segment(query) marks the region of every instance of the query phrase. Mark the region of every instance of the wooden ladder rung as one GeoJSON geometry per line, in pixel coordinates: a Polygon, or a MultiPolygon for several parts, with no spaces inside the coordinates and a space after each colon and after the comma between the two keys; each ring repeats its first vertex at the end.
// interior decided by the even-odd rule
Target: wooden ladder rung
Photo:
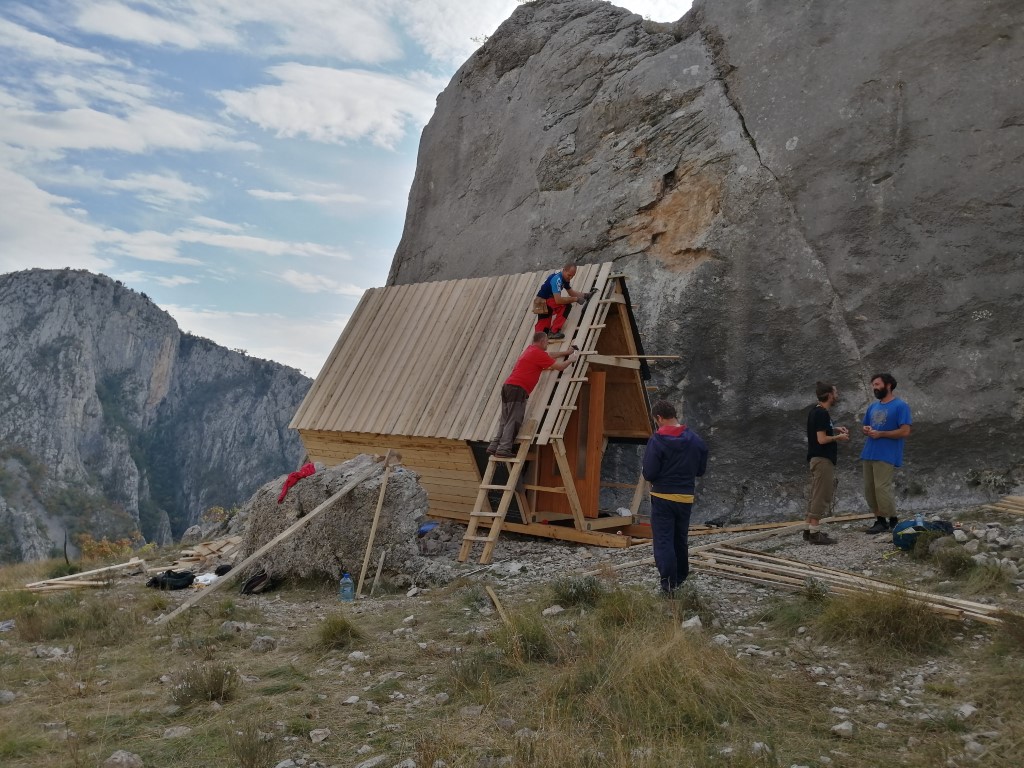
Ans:
{"type": "Polygon", "coordinates": [[[471,517],[486,518],[496,518],[501,516],[498,513],[494,512],[484,512],[482,511],[480,512],[471,513],[471,517]]]}
{"type": "Polygon", "coordinates": [[[478,488],[485,490],[515,491],[514,487],[511,488],[505,485],[481,484],[478,488]]]}
{"type": "Polygon", "coordinates": [[[488,536],[470,535],[466,535],[462,538],[464,542],[489,542],[495,540],[488,536]]]}

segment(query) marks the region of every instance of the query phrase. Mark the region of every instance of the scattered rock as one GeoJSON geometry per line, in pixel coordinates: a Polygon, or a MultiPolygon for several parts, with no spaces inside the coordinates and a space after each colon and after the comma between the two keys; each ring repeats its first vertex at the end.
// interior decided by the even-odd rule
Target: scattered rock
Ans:
{"type": "Polygon", "coordinates": [[[331,733],[330,729],[325,728],[310,730],[309,737],[312,743],[318,744],[326,740],[330,737],[331,733]]]}
{"type": "Polygon", "coordinates": [[[855,734],[855,726],[853,722],[846,720],[830,728],[832,733],[841,738],[852,738],[855,734]]]}
{"type": "Polygon", "coordinates": [[[460,717],[478,717],[482,714],[484,709],[483,705],[473,705],[460,708],[460,717]]]}
{"type": "Polygon", "coordinates": [[[374,768],[380,765],[387,760],[387,756],[383,755],[379,755],[368,759],[355,765],[354,768],[374,768]]]}
{"type": "Polygon", "coordinates": [[[346,698],[342,703],[344,705],[353,705],[359,702],[360,697],[356,695],[353,695],[346,698]]]}
{"type": "Polygon", "coordinates": [[[122,750],[117,750],[103,762],[103,768],[143,768],[144,764],[143,761],[139,755],[122,750]]]}
{"type": "Polygon", "coordinates": [[[191,734],[193,729],[191,727],[183,726],[174,726],[166,729],[165,730],[162,738],[169,739],[179,738],[191,734]]]}
{"type": "Polygon", "coordinates": [[[257,636],[250,645],[250,650],[257,652],[269,652],[277,649],[278,645],[276,638],[269,636],[257,636]]]}
{"type": "Polygon", "coordinates": [[[695,616],[682,622],[681,627],[684,630],[700,630],[703,626],[702,622],[699,616],[695,616]]]}
{"type": "Polygon", "coordinates": [[[257,628],[255,624],[247,622],[225,621],[220,626],[220,631],[228,633],[240,633],[257,628]]]}
{"type": "Polygon", "coordinates": [[[6,690],[0,690],[0,705],[12,703],[16,699],[16,695],[12,691],[6,690]]]}
{"type": "Polygon", "coordinates": [[[542,611],[542,616],[551,616],[559,614],[566,610],[561,606],[556,604],[547,608],[542,611]]]}
{"type": "Polygon", "coordinates": [[[955,714],[956,717],[961,720],[966,720],[972,717],[977,711],[977,707],[971,703],[965,703],[956,709],[955,714]]]}

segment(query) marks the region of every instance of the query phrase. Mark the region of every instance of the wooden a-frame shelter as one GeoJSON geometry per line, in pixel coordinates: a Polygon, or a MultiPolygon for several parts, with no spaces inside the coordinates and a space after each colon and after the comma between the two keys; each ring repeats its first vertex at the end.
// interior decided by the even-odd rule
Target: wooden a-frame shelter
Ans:
{"type": "Polygon", "coordinates": [[[475,540],[485,542],[482,562],[488,562],[500,530],[609,546],[629,546],[629,531],[640,503],[642,483],[606,483],[617,488],[635,488],[630,516],[600,513],[601,460],[609,441],[643,442],[652,434],[646,380],[649,376],[623,275],[613,274],[612,263],[580,266],[572,282],[575,290],[596,292],[583,308],[572,306],[562,342],[552,342],[549,351],[575,343],[583,354],[564,372],[545,372],[530,399],[515,458],[489,458],[484,450],[498,427],[501,385],[531,338],[536,317],[530,311],[533,296],[550,271],[392,286],[367,290],[289,426],[298,430],[311,460],[333,465],[362,453],[401,452],[403,464],[419,473],[427,493],[430,515],[469,523],[460,559],[465,560],[475,540]]]}

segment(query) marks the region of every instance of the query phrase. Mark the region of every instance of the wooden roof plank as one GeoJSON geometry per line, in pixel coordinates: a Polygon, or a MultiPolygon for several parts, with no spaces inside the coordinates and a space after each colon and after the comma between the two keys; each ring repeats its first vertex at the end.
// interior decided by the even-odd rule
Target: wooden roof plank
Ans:
{"type": "Polygon", "coordinates": [[[421,411],[421,418],[417,425],[418,430],[428,434],[450,434],[451,409],[457,409],[464,401],[466,392],[482,386],[475,378],[479,371],[469,366],[478,364],[475,358],[478,349],[486,345],[489,339],[488,334],[480,332],[480,325],[485,322],[490,325],[496,309],[501,307],[504,280],[496,279],[484,284],[481,290],[476,290],[463,301],[455,331],[455,345],[444,359],[444,365],[435,384],[436,388],[428,406],[421,411]]]}
{"type": "MultiPolygon", "coordinates": [[[[462,350],[462,358],[454,368],[452,374],[454,378],[464,381],[468,379],[473,380],[473,386],[468,387],[452,388],[451,397],[441,410],[442,418],[435,427],[440,433],[453,435],[462,433],[461,425],[475,400],[474,396],[479,391],[485,391],[489,388],[480,380],[481,370],[486,368],[496,349],[496,339],[490,335],[477,333],[471,344],[462,350]]],[[[494,281],[491,285],[491,290],[486,292],[486,302],[481,312],[493,311],[495,307],[503,307],[503,303],[511,304],[515,303],[515,297],[508,298],[508,284],[511,282],[507,279],[494,281]]],[[[473,319],[477,322],[482,321],[482,315],[478,313],[473,319]]]]}
{"type": "Polygon", "coordinates": [[[395,408],[397,418],[384,420],[384,427],[389,431],[401,434],[420,435],[426,434],[420,427],[421,416],[440,388],[446,387],[446,382],[438,380],[444,365],[453,353],[454,336],[446,332],[452,321],[452,317],[463,310],[458,303],[458,298],[466,289],[463,281],[445,281],[437,291],[427,295],[425,302],[417,302],[417,306],[432,310],[425,319],[421,316],[416,335],[419,342],[417,353],[410,366],[408,380],[412,390],[406,400],[395,408]]]}
{"type": "MultiPolygon", "coordinates": [[[[497,346],[482,370],[483,381],[490,383],[481,388],[472,402],[466,427],[461,433],[464,439],[490,441],[496,431],[500,413],[501,387],[531,338],[536,319],[530,310],[530,304],[543,278],[544,272],[534,272],[511,277],[510,296],[520,297],[513,305],[512,301],[502,325],[496,327],[497,346]]],[[[528,417],[524,423],[530,422],[528,417]]]]}
{"type": "Polygon", "coordinates": [[[353,338],[352,353],[348,359],[348,366],[336,385],[336,389],[320,423],[324,429],[338,429],[339,422],[349,423],[353,412],[351,405],[361,398],[366,387],[371,383],[379,353],[385,342],[383,336],[376,331],[393,310],[398,294],[396,290],[382,290],[379,294],[379,299],[374,307],[373,320],[362,327],[360,336],[353,338]]]}
{"type": "Polygon", "coordinates": [[[377,408],[384,393],[391,394],[402,386],[402,379],[399,373],[405,361],[401,351],[402,330],[413,315],[406,310],[410,286],[397,286],[390,310],[370,331],[376,338],[377,348],[380,352],[372,356],[364,369],[368,375],[359,382],[357,398],[350,400],[347,407],[353,418],[348,422],[350,431],[361,432],[376,432],[379,415],[377,408]]]}
{"type": "Polygon", "coordinates": [[[289,425],[292,429],[303,429],[315,424],[322,413],[325,404],[333,392],[332,384],[339,376],[343,362],[342,350],[348,346],[363,318],[370,314],[367,307],[373,302],[375,293],[379,290],[371,288],[364,293],[341,333],[328,358],[289,425]]]}

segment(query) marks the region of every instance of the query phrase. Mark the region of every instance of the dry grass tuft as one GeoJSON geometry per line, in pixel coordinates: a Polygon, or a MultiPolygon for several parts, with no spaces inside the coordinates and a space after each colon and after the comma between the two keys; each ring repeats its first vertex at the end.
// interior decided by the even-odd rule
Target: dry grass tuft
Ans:
{"type": "Polygon", "coordinates": [[[317,628],[317,646],[324,650],[342,650],[350,648],[354,642],[363,639],[363,632],[346,616],[342,613],[337,613],[325,618],[317,628]]]}
{"type": "Polygon", "coordinates": [[[258,721],[254,719],[248,719],[237,729],[229,730],[226,736],[226,742],[230,752],[237,762],[239,768],[272,768],[277,762],[279,746],[272,733],[262,731],[258,721]]]}
{"type": "Polygon", "coordinates": [[[987,563],[985,565],[977,566],[970,571],[964,590],[966,594],[980,594],[1005,591],[1010,585],[1010,579],[1006,572],[998,565],[987,563]]]}
{"type": "Polygon", "coordinates": [[[665,604],[662,599],[641,588],[619,588],[606,591],[599,599],[594,614],[597,622],[605,628],[614,628],[643,627],[665,620],[665,604]]]}
{"type": "Polygon", "coordinates": [[[609,632],[596,625],[585,634],[579,653],[566,670],[547,686],[544,698],[546,707],[563,731],[573,723],[588,723],[598,732],[615,734],[627,743],[661,743],[667,739],[708,738],[717,733],[723,723],[767,724],[773,711],[785,706],[801,710],[800,699],[786,688],[707,641],[703,634],[678,630],[674,618],[663,618],[661,624],[609,632]]]}
{"type": "Polygon", "coordinates": [[[237,692],[239,684],[239,676],[236,668],[216,663],[197,663],[189,666],[180,675],[172,690],[172,699],[177,705],[185,706],[202,702],[214,701],[222,703],[233,698],[237,692]]]}
{"type": "Polygon", "coordinates": [[[606,590],[601,581],[592,575],[583,577],[562,577],[556,580],[552,586],[552,598],[554,602],[564,607],[570,607],[577,606],[589,608],[595,606],[606,590]]]}
{"type": "Polygon", "coordinates": [[[533,612],[512,612],[508,625],[504,623],[495,634],[495,642],[507,658],[519,664],[526,664],[534,662],[548,662],[557,660],[559,654],[557,646],[542,617],[533,612]]]}
{"type": "Polygon", "coordinates": [[[947,576],[962,576],[974,569],[975,564],[970,555],[961,546],[943,548],[934,553],[933,560],[941,572],[947,576]]]}
{"type": "Polygon", "coordinates": [[[847,640],[877,649],[917,654],[942,651],[953,633],[954,624],[903,592],[864,592],[833,597],[827,604],[815,623],[821,634],[827,640],[847,640]]]}

